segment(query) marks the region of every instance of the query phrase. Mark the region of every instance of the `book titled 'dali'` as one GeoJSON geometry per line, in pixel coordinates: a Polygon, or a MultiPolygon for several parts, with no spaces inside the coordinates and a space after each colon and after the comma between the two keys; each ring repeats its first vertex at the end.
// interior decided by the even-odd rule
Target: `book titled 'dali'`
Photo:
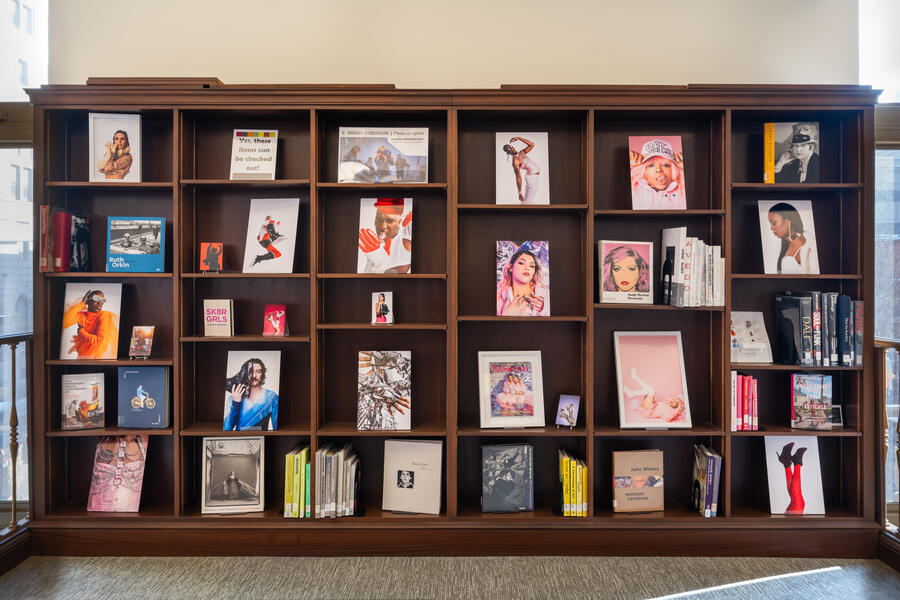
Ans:
{"type": "Polygon", "coordinates": [[[658,511],[664,508],[663,452],[659,450],[643,450],[639,451],[613,451],[613,498],[612,503],[614,512],[635,512],[658,511]]]}
{"type": "Polygon", "coordinates": [[[439,514],[440,508],[443,442],[439,440],[386,440],[384,447],[383,510],[387,511],[434,514],[439,514]]]}
{"type": "Polygon", "coordinates": [[[210,337],[230,337],[234,335],[233,324],[233,299],[204,299],[204,335],[210,337]]]}
{"type": "Polygon", "coordinates": [[[527,444],[482,445],[482,512],[493,512],[497,513],[534,511],[533,447],[527,444]]]}
{"type": "Polygon", "coordinates": [[[124,428],[165,428],[169,426],[170,417],[169,404],[169,367],[143,366],[141,367],[118,367],[118,426],[124,428]]]}

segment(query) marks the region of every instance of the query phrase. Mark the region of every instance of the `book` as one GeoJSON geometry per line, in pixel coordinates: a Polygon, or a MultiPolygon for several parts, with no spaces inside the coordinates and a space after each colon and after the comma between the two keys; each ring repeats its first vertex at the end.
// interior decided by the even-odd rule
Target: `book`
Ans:
{"type": "Polygon", "coordinates": [[[839,293],[835,292],[828,292],[823,294],[823,310],[827,309],[829,326],[828,331],[828,346],[830,357],[830,367],[840,366],[840,358],[838,352],[838,337],[839,327],[837,307],[839,293]]]}
{"type": "Polygon", "coordinates": [[[831,405],[831,375],[791,373],[791,428],[811,430],[831,430],[832,426],[831,405]],[[828,381],[828,394],[826,397],[825,381],[826,377],[828,381]]]}
{"type": "Polygon", "coordinates": [[[628,136],[632,209],[637,210],[682,210],[687,208],[687,197],[685,181],[684,159],[681,136],[628,136]]]}
{"type": "Polygon", "coordinates": [[[714,470],[714,459],[712,454],[701,444],[693,446],[692,482],[690,500],[692,509],[705,517],[711,517],[711,495],[712,487],[711,482],[714,470]]]}
{"type": "Polygon", "coordinates": [[[508,427],[512,428],[527,427],[543,427],[545,423],[541,351],[478,351],[478,372],[480,423],[481,428],[508,427]]]}
{"type": "Polygon", "coordinates": [[[496,191],[495,202],[499,205],[533,205],[550,204],[549,157],[549,141],[547,132],[497,132],[495,136],[495,183],[496,191]]]}
{"type": "Polygon", "coordinates": [[[250,203],[242,273],[293,273],[294,256],[298,226],[299,198],[253,198],[250,203]]]}
{"type": "Polygon", "coordinates": [[[233,299],[203,299],[204,313],[204,335],[210,337],[232,337],[234,334],[233,311],[233,299]]]}
{"type": "Polygon", "coordinates": [[[764,322],[763,313],[758,311],[732,311],[730,332],[731,338],[731,362],[738,363],[756,363],[769,364],[773,362],[772,352],[764,322]]]}
{"type": "Polygon", "coordinates": [[[141,143],[141,114],[102,113],[88,113],[88,129],[89,137],[88,150],[90,158],[89,182],[141,182],[141,164],[142,160],[141,143]]]}
{"type": "Polygon", "coordinates": [[[686,243],[686,227],[662,229],[662,246],[663,252],[661,258],[662,266],[661,295],[662,305],[684,306],[684,299],[685,279],[684,274],[685,268],[684,255],[686,243]]]}
{"type": "MultiPolygon", "coordinates": [[[[297,516],[293,513],[294,485],[294,455],[297,451],[299,444],[285,454],[285,468],[284,503],[283,516],[289,518],[297,516]]],[[[298,481],[299,484],[299,476],[298,481]]]]}
{"type": "Polygon", "coordinates": [[[635,451],[612,451],[613,496],[612,500],[613,512],[643,512],[664,510],[664,484],[663,451],[652,449],[635,451]]]}
{"type": "Polygon", "coordinates": [[[713,454],[715,461],[715,467],[712,479],[712,497],[710,513],[710,517],[715,517],[717,514],[720,476],[721,472],[722,458],[720,454],[711,448],[709,451],[713,454]]]}
{"type": "Polygon", "coordinates": [[[361,431],[370,430],[411,430],[411,352],[403,350],[395,351],[364,350],[358,352],[358,396],[357,429],[361,431]]]}
{"type": "Polygon", "coordinates": [[[570,458],[567,452],[563,450],[559,450],[559,476],[561,491],[562,514],[567,517],[571,516],[571,506],[569,484],[569,464],[570,458]]]}
{"type": "Polygon", "coordinates": [[[852,301],[852,312],[854,316],[853,342],[854,354],[854,362],[855,366],[863,366],[864,330],[864,301],[852,301]]]}
{"type": "Polygon", "coordinates": [[[265,505],[265,488],[264,484],[265,464],[264,438],[260,436],[244,437],[204,437],[202,447],[202,475],[201,514],[216,513],[221,514],[263,512],[265,505]]]}
{"type": "Polygon", "coordinates": [[[339,127],[338,160],[337,183],[428,183],[428,164],[429,132],[427,128],[391,127],[339,127]]]}
{"type": "Polygon", "coordinates": [[[599,286],[600,303],[653,304],[653,242],[638,242],[599,240],[597,244],[597,258],[600,271],[599,286]]]}
{"type": "Polygon", "coordinates": [[[123,428],[147,429],[164,428],[170,426],[169,389],[169,368],[164,366],[118,367],[118,427],[123,428]]]}
{"type": "Polygon", "coordinates": [[[294,494],[292,510],[292,516],[299,518],[305,518],[307,515],[305,509],[309,484],[307,467],[309,466],[309,446],[306,446],[296,453],[295,452],[294,459],[295,478],[294,483],[294,494]]]}
{"type": "Polygon", "coordinates": [[[775,297],[775,357],[778,364],[803,365],[803,352],[801,332],[801,307],[802,301],[807,299],[794,296],[782,296],[775,297]]]}
{"type": "Polygon", "coordinates": [[[89,272],[92,270],[91,251],[91,230],[90,219],[84,216],[72,215],[69,242],[70,252],[69,271],[74,272],[89,272]]]}
{"type": "Polygon", "coordinates": [[[412,273],[412,260],[413,198],[360,198],[357,273],[412,273]]]}
{"type": "Polygon", "coordinates": [[[39,272],[50,272],[54,271],[52,235],[52,227],[51,206],[42,203],[39,208],[39,261],[38,259],[39,272]]]}
{"type": "Polygon", "coordinates": [[[522,317],[551,316],[550,301],[550,254],[549,241],[496,241],[496,288],[497,316],[522,317]]]}
{"type": "Polygon", "coordinates": [[[443,440],[384,440],[384,453],[383,496],[382,509],[386,511],[434,514],[440,514],[441,496],[443,440]]]}
{"type": "Polygon", "coordinates": [[[838,353],[840,361],[839,365],[843,367],[853,366],[853,358],[852,323],[851,300],[849,296],[845,295],[839,295],[837,299],[837,326],[838,353]]]}
{"type": "Polygon", "coordinates": [[[577,425],[580,403],[580,396],[562,394],[560,396],[555,421],[556,425],[569,427],[571,428],[577,425]]]}
{"type": "Polygon", "coordinates": [[[60,348],[60,359],[68,360],[87,359],[115,359],[118,355],[118,338],[123,284],[106,281],[101,283],[93,282],[86,283],[76,282],[66,282],[65,287],[60,348]]]}
{"type": "Polygon", "coordinates": [[[286,309],[284,304],[266,304],[264,311],[263,336],[282,336],[289,335],[286,318],[286,309]]]}
{"type": "Polygon", "coordinates": [[[530,444],[502,444],[481,446],[482,462],[482,512],[491,513],[534,511],[533,448],[530,444]]]}
{"type": "Polygon", "coordinates": [[[223,258],[224,244],[221,242],[202,242],[200,250],[199,272],[223,272],[223,258]]]}
{"type": "Polygon", "coordinates": [[[820,179],[819,150],[819,122],[766,122],[763,127],[764,155],[764,183],[819,183],[820,179]]]}
{"type": "Polygon", "coordinates": [[[105,400],[104,373],[66,373],[61,376],[62,409],[61,430],[69,430],[103,428],[105,423],[105,400]]]}
{"type": "Polygon", "coordinates": [[[225,384],[223,430],[227,431],[236,430],[240,431],[277,430],[281,358],[281,351],[238,351],[230,350],[227,356],[226,379],[225,384]]]}
{"type": "Polygon", "coordinates": [[[128,355],[131,358],[148,358],[151,354],[152,345],[154,336],[155,326],[141,326],[133,325],[128,355]]]}
{"type": "Polygon", "coordinates": [[[771,514],[810,514],[825,515],[825,509],[819,451],[819,441],[816,436],[765,436],[765,456],[767,471],[771,514]]]}
{"type": "Polygon", "coordinates": [[[812,204],[810,200],[773,201],[759,200],[758,205],[764,274],[802,275],[819,274],[819,265],[812,204]]]}
{"type": "Polygon", "coordinates": [[[371,324],[393,324],[395,321],[393,297],[392,292],[388,291],[373,292],[371,296],[371,303],[372,307],[371,318],[371,324]]]}
{"type": "Polygon", "coordinates": [[[52,212],[53,262],[53,271],[58,272],[65,272],[70,270],[71,260],[71,234],[73,215],[67,211],[57,210],[52,212]]]}
{"type": "Polygon", "coordinates": [[[278,141],[278,130],[273,130],[234,129],[232,144],[231,162],[229,180],[274,180],[275,176],[278,141]]]}
{"type": "Polygon", "coordinates": [[[106,272],[161,273],[165,268],[165,219],[152,217],[109,217],[107,221],[106,272]]]}
{"type": "Polygon", "coordinates": [[[96,448],[86,510],[92,512],[139,512],[140,503],[148,446],[149,436],[143,435],[101,436],[96,448]]]}

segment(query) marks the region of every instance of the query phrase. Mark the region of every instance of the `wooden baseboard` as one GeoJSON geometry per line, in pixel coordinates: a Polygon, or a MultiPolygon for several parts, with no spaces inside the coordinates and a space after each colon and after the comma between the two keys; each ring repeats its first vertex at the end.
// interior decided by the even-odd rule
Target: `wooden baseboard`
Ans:
{"type": "Polygon", "coordinates": [[[167,529],[104,529],[49,528],[33,530],[34,555],[102,555],[115,546],[120,554],[153,556],[240,555],[364,556],[371,555],[451,556],[468,555],[549,555],[752,556],[828,557],[839,558],[875,558],[878,554],[878,531],[871,528],[855,529],[812,530],[807,528],[767,530],[730,529],[716,530],[662,530],[632,529],[602,530],[567,530],[564,535],[552,530],[487,528],[430,530],[426,533],[416,528],[383,530],[297,530],[275,529],[267,530],[191,528],[167,529]]]}
{"type": "Polygon", "coordinates": [[[894,569],[900,572],[900,539],[893,535],[883,532],[879,535],[878,554],[878,559],[894,569]]]}
{"type": "Polygon", "coordinates": [[[33,545],[32,532],[26,527],[11,535],[0,543],[0,576],[9,571],[33,554],[33,545]]]}

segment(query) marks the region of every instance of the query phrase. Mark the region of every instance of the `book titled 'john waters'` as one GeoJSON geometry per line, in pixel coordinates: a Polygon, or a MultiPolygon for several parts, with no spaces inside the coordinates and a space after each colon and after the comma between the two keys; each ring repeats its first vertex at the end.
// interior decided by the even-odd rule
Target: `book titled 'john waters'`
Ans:
{"type": "Polygon", "coordinates": [[[107,232],[107,257],[106,272],[162,273],[164,269],[165,227],[165,219],[160,217],[109,217],[107,232]]]}
{"type": "Polygon", "coordinates": [[[639,512],[664,510],[663,451],[655,450],[625,451],[613,451],[613,496],[612,503],[614,512],[639,512]]]}
{"type": "Polygon", "coordinates": [[[124,428],[165,428],[169,426],[170,419],[169,402],[169,367],[149,366],[151,367],[118,367],[118,426],[124,428]]]}

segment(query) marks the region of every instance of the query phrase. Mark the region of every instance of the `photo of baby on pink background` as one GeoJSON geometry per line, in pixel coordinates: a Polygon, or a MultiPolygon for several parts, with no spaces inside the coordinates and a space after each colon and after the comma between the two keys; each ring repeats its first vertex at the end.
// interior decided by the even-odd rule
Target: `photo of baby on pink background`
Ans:
{"type": "Polygon", "coordinates": [[[620,422],[620,428],[691,428],[691,421],[680,331],[667,332],[614,332],[620,422]]]}

